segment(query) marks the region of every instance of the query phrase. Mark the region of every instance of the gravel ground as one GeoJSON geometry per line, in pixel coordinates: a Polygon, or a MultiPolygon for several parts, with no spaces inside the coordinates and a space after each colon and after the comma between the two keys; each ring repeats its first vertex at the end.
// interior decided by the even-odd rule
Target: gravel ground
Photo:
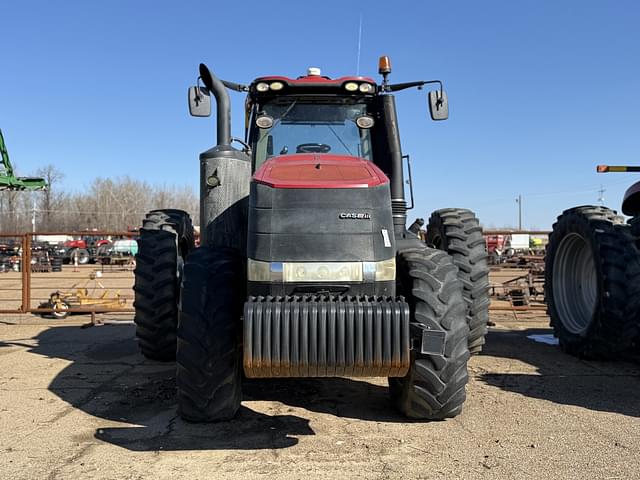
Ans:
{"type": "Polygon", "coordinates": [[[30,316],[0,318],[0,479],[90,479],[313,478],[535,478],[640,479],[640,362],[632,360],[611,363],[579,361],[560,352],[557,346],[531,340],[528,336],[540,334],[543,341],[549,339],[544,316],[497,314],[484,352],[470,361],[470,380],[464,413],[455,419],[433,423],[407,422],[390,407],[385,379],[318,379],[249,381],[244,388],[244,404],[236,420],[212,425],[188,425],[175,416],[174,365],[145,361],[137,351],[132,323],[81,328],[87,317],[72,317],[65,321],[43,320],[30,316]]]}

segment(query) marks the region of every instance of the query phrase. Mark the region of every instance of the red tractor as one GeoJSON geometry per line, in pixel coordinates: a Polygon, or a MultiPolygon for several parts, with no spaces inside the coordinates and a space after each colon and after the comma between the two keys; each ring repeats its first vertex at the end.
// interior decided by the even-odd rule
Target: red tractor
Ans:
{"type": "Polygon", "coordinates": [[[77,263],[81,265],[87,264],[91,261],[91,256],[87,247],[87,242],[82,239],[66,240],[63,245],[63,259],[64,263],[74,263],[77,258],[77,263]]]}
{"type": "Polygon", "coordinates": [[[497,264],[502,254],[505,250],[507,239],[507,235],[485,235],[486,246],[488,254],[490,259],[493,259],[491,263],[497,264]]]}
{"type": "Polygon", "coordinates": [[[427,95],[432,120],[448,118],[448,101],[440,80],[389,84],[390,64],[387,57],[380,58],[381,84],[366,76],[329,78],[313,67],[302,77],[267,76],[258,78],[247,86],[217,79],[204,64],[199,65],[202,85],[188,89],[190,111],[193,116],[209,116],[212,94],[217,102],[217,146],[201,154],[201,246],[195,249],[190,216],[179,210],[154,210],[146,216],[140,235],[135,286],[137,336],[143,355],[156,360],[177,360],[178,413],[188,421],[214,421],[232,417],[241,405],[243,377],[388,377],[391,399],[408,418],[441,419],[457,415],[464,405],[469,351],[478,352],[484,342],[488,313],[488,271],[485,244],[476,215],[465,209],[443,209],[432,214],[427,231],[428,246],[406,227],[407,211],[403,165],[394,92],[430,84],[440,87],[427,95]],[[229,90],[247,93],[244,140],[231,137],[229,90]]]}
{"type": "Polygon", "coordinates": [[[65,241],[60,252],[64,263],[75,263],[76,259],[78,264],[82,265],[94,262],[96,259],[98,247],[105,245],[110,245],[111,241],[95,235],[83,235],[81,238],[65,241]]]}

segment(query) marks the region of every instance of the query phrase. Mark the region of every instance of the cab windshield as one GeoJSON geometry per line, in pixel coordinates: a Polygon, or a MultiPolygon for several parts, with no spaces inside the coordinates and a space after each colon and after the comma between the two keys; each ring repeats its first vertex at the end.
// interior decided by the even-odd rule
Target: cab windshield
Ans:
{"type": "Polygon", "coordinates": [[[316,98],[284,97],[262,104],[254,116],[252,142],[254,146],[256,170],[266,160],[274,156],[307,153],[327,153],[360,157],[368,160],[372,159],[370,130],[358,127],[356,120],[360,117],[367,115],[367,103],[349,98],[333,98],[329,100],[316,98]],[[264,116],[272,117],[272,125],[267,128],[259,128],[254,121],[264,116]]]}

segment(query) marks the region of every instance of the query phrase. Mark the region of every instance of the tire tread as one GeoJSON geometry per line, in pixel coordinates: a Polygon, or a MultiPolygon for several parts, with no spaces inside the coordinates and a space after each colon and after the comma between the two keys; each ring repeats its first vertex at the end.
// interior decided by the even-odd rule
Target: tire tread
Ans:
{"type": "Polygon", "coordinates": [[[465,315],[465,302],[463,298],[462,286],[457,276],[457,271],[449,255],[437,249],[426,248],[407,250],[399,254],[399,270],[400,290],[406,297],[411,309],[412,322],[418,322],[430,329],[436,329],[445,332],[444,355],[423,354],[418,351],[412,351],[412,365],[408,374],[402,378],[389,378],[390,393],[397,407],[408,417],[418,419],[441,420],[455,416],[460,413],[466,397],[465,388],[468,380],[467,363],[469,356],[467,341],[469,330],[465,315]]]}

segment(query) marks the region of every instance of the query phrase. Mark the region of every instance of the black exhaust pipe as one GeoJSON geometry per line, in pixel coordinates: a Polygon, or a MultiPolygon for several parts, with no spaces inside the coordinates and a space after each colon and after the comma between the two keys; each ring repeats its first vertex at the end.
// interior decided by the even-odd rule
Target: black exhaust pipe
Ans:
{"type": "Polygon", "coordinates": [[[398,124],[395,101],[394,96],[390,94],[380,95],[381,106],[389,159],[388,159],[391,175],[390,179],[391,183],[390,187],[394,228],[396,236],[403,237],[406,231],[407,207],[404,190],[403,163],[398,124]]]}
{"type": "Polygon", "coordinates": [[[208,90],[213,93],[216,100],[217,134],[217,146],[223,146],[230,145],[231,141],[231,124],[230,101],[229,96],[224,85],[208,68],[205,64],[200,63],[199,68],[200,77],[208,90]]]}

